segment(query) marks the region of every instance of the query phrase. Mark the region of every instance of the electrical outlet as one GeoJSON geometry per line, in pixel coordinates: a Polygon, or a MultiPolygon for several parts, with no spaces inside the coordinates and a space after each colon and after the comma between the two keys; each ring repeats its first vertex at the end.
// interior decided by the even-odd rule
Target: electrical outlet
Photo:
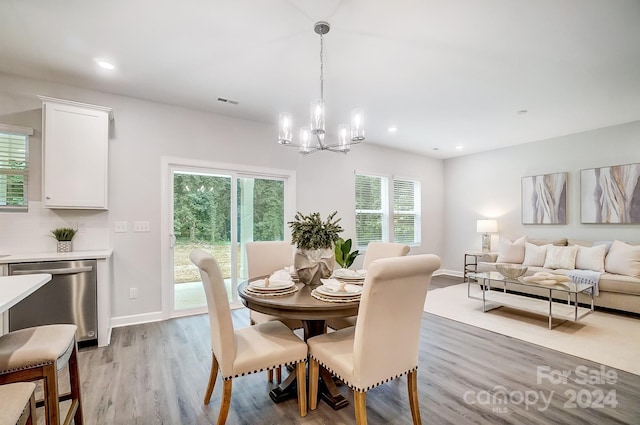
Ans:
{"type": "Polygon", "coordinates": [[[124,233],[128,232],[128,225],[127,221],[116,221],[115,224],[115,232],[118,233],[124,233]]]}
{"type": "Polygon", "coordinates": [[[136,299],[138,296],[138,291],[136,287],[130,287],[129,290],[129,298],[132,299],[136,299]]]}
{"type": "Polygon", "coordinates": [[[149,232],[150,230],[150,226],[149,221],[135,221],[134,224],[134,232],[149,232]]]}

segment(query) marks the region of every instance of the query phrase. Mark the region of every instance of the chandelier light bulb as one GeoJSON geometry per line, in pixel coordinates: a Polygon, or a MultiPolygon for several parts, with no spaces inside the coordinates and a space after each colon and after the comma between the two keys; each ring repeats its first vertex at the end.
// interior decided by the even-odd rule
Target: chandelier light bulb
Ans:
{"type": "Polygon", "coordinates": [[[310,151],[310,132],[309,127],[305,126],[303,126],[300,130],[300,149],[301,153],[309,153],[310,151]]]}
{"type": "Polygon", "coordinates": [[[279,119],[279,135],[278,142],[281,144],[291,144],[292,140],[292,119],[290,113],[285,112],[280,114],[279,119]]]}

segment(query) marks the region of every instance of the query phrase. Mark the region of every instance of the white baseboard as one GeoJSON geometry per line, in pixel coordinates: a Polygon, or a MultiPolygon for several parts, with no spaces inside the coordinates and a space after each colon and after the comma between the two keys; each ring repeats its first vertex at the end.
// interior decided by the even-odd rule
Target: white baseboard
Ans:
{"type": "Polygon", "coordinates": [[[147,323],[155,322],[163,320],[163,316],[161,310],[156,312],[146,313],[126,316],[112,317],[111,320],[111,327],[114,328],[133,325],[147,323]]]}

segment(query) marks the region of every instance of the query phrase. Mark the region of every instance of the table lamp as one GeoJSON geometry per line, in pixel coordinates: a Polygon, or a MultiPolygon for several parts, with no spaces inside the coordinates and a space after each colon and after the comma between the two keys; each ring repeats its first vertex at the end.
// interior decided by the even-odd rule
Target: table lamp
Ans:
{"type": "Polygon", "coordinates": [[[482,252],[490,252],[491,238],[490,233],[497,233],[497,221],[492,219],[478,219],[477,222],[477,232],[482,234],[482,252]]]}

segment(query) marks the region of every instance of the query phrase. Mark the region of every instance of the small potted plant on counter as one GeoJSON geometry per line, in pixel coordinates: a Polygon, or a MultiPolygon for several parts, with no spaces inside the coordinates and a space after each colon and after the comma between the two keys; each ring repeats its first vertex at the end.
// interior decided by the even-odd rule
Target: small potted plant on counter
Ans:
{"type": "Polygon", "coordinates": [[[51,231],[52,235],[57,241],[57,252],[61,253],[72,252],[72,240],[76,233],[77,233],[77,229],[69,228],[56,228],[51,231]]]}

